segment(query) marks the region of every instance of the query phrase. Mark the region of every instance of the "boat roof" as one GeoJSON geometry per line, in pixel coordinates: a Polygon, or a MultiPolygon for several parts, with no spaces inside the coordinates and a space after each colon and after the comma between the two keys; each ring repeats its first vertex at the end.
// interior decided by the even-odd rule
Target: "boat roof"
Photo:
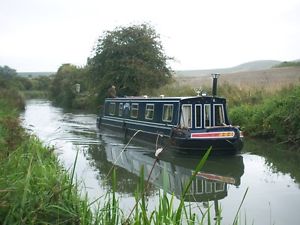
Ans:
{"type": "Polygon", "coordinates": [[[216,96],[210,96],[203,95],[199,96],[188,96],[174,97],[170,97],[162,96],[158,97],[140,96],[128,96],[112,98],[108,98],[105,100],[167,100],[165,101],[172,100],[177,100],[179,101],[189,99],[212,99],[210,98],[219,99],[224,99],[224,98],[216,96]]]}

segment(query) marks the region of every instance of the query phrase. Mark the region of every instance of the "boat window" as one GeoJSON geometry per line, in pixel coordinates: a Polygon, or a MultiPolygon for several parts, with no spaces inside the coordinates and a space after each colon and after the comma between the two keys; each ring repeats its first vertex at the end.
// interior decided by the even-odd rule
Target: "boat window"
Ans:
{"type": "Polygon", "coordinates": [[[204,188],[203,181],[202,179],[196,179],[196,190],[195,194],[203,194],[204,193],[203,186],[204,188]]]}
{"type": "Polygon", "coordinates": [[[213,184],[214,183],[208,180],[206,181],[205,182],[205,193],[212,193],[213,191],[213,186],[212,186],[213,184]]]}
{"type": "Polygon", "coordinates": [[[224,115],[224,109],[222,104],[217,104],[215,105],[214,106],[214,125],[217,126],[224,126],[225,122],[224,115]]]}
{"type": "Polygon", "coordinates": [[[215,185],[215,190],[216,194],[217,192],[221,192],[225,191],[225,183],[221,182],[216,182],[215,185]]]}
{"type": "Polygon", "coordinates": [[[202,105],[198,104],[196,104],[195,107],[195,127],[197,128],[201,128],[202,126],[202,105]]]}
{"type": "Polygon", "coordinates": [[[115,115],[116,103],[110,103],[109,106],[109,115],[115,115]]]}
{"type": "Polygon", "coordinates": [[[210,127],[211,125],[211,111],[210,106],[209,104],[205,104],[204,107],[204,119],[205,117],[204,126],[206,127],[210,127]]]}
{"type": "Polygon", "coordinates": [[[130,116],[133,118],[137,118],[138,116],[138,103],[132,103],[131,108],[131,112],[130,116]]]}
{"type": "Polygon", "coordinates": [[[119,116],[122,116],[123,114],[123,103],[119,103],[119,116]]]}
{"type": "Polygon", "coordinates": [[[145,117],[145,119],[149,120],[153,120],[154,114],[154,104],[146,104],[145,117]]]}
{"type": "Polygon", "coordinates": [[[192,126],[192,105],[188,104],[184,104],[182,105],[182,109],[180,123],[182,127],[191,128],[192,126]]]}
{"type": "Polygon", "coordinates": [[[171,122],[173,118],[173,104],[164,104],[163,107],[163,114],[162,121],[167,122],[171,122]]]}

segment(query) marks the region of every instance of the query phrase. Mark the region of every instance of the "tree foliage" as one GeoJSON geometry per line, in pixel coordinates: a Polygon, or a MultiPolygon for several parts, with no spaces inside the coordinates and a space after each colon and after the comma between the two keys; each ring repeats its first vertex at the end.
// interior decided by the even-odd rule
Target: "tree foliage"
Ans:
{"type": "Polygon", "coordinates": [[[3,77],[8,78],[6,79],[13,77],[17,75],[17,74],[16,70],[11,68],[7,66],[0,66],[0,76],[3,77]]]}
{"type": "Polygon", "coordinates": [[[146,90],[160,87],[168,82],[173,74],[166,61],[172,59],[165,55],[162,44],[159,39],[160,37],[152,27],[147,24],[142,24],[140,25],[134,25],[127,27],[119,27],[112,31],[106,31],[103,36],[99,38],[96,46],[94,50],[94,56],[88,60],[88,65],[90,72],[91,79],[101,99],[103,99],[109,86],[113,84],[117,87],[118,95],[137,95],[144,94],[146,90]]]}
{"type": "Polygon", "coordinates": [[[11,68],[8,66],[0,66],[0,87],[5,88],[9,87],[11,85],[12,81],[16,76],[17,74],[16,70],[11,68]]]}
{"type": "Polygon", "coordinates": [[[79,83],[83,84],[82,80],[83,78],[82,74],[83,69],[77,67],[77,66],[70,64],[63,64],[58,70],[53,79],[52,82],[50,89],[50,94],[53,100],[57,103],[63,105],[67,107],[72,107],[73,100],[74,100],[76,95],[75,90],[75,84],[79,83]]]}

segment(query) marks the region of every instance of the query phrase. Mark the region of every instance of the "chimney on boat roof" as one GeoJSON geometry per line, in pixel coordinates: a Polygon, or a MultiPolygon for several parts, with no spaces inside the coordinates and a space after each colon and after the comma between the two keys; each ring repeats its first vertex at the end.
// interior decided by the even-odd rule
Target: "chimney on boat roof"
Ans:
{"type": "Polygon", "coordinates": [[[220,76],[220,74],[219,73],[215,73],[211,74],[211,75],[213,79],[212,95],[212,96],[216,96],[217,94],[217,81],[220,76]]]}
{"type": "Polygon", "coordinates": [[[162,94],[159,96],[162,98],[166,97],[162,94]]]}

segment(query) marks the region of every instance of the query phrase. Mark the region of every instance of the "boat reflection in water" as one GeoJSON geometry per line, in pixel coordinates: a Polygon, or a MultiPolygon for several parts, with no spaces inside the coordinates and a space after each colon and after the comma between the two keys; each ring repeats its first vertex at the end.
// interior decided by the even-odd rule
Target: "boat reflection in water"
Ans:
{"type": "MultiPolygon", "coordinates": [[[[117,186],[121,184],[123,186],[116,189],[124,193],[129,193],[128,188],[125,192],[126,186],[131,186],[133,194],[136,186],[133,181],[132,177],[133,173],[137,178],[140,174],[141,168],[144,167],[144,177],[146,181],[151,172],[151,175],[149,180],[155,187],[163,189],[170,193],[175,195],[179,200],[184,190],[186,185],[189,181],[197,165],[201,159],[201,155],[185,155],[179,152],[169,151],[166,149],[161,153],[159,161],[153,166],[155,162],[154,150],[148,148],[130,144],[124,152],[125,143],[122,143],[122,138],[118,138],[114,137],[115,133],[101,133],[102,143],[105,143],[101,150],[90,151],[93,159],[98,158],[99,169],[105,167],[106,171],[101,171],[103,175],[108,173],[109,169],[114,165],[117,169],[117,186]],[[96,156],[102,154],[101,160],[96,156]],[[106,162],[110,165],[103,166],[106,162]]],[[[218,207],[218,200],[225,198],[228,193],[228,185],[240,186],[241,178],[244,172],[243,156],[239,155],[232,156],[213,156],[209,157],[201,171],[197,175],[185,197],[185,201],[194,202],[204,202],[204,206],[208,201],[214,201],[216,210],[218,207]]]]}

